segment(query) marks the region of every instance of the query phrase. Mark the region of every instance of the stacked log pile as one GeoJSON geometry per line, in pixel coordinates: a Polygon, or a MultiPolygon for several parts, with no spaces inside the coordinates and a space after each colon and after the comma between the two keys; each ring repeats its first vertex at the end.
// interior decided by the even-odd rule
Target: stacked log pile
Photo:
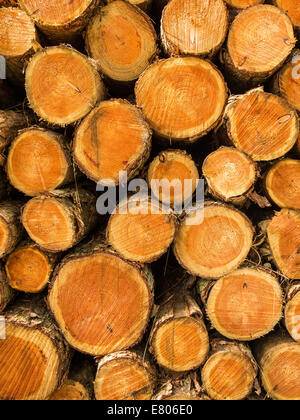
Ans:
{"type": "Polygon", "coordinates": [[[0,1],[0,283],[0,400],[185,400],[300,399],[300,49],[300,7],[296,0],[52,0],[0,1]]]}

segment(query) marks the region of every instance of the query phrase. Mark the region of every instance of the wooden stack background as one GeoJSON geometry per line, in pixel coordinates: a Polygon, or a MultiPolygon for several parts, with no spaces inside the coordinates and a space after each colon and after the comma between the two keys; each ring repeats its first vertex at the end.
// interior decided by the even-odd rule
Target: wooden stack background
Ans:
{"type": "MultiPolygon", "coordinates": [[[[299,0],[106,0],[54,0],[0,1],[0,59],[6,62],[7,79],[0,81],[0,314],[5,320],[5,336],[0,337],[0,399],[117,399],[179,400],[300,399],[300,54],[299,46],[300,6],[299,0]],[[97,214],[96,199],[114,183],[124,186],[119,171],[130,180],[191,180],[190,199],[195,193],[198,178],[205,181],[204,219],[201,224],[193,224],[197,211],[165,214],[161,208],[149,215],[149,196],[141,197],[142,214],[127,214],[121,211],[110,216],[97,214]]],[[[169,199],[174,208],[182,203],[181,190],[173,190],[169,198],[153,184],[153,191],[164,205],[169,199]]],[[[123,199],[117,206],[120,211],[127,203],[123,199]]]]}

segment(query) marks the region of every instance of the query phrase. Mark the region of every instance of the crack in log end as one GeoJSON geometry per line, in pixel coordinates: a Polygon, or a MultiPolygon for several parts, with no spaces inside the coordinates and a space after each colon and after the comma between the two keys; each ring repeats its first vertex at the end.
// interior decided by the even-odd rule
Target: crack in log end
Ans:
{"type": "Polygon", "coordinates": [[[108,323],[106,326],[106,327],[109,331],[112,335],[113,334],[113,330],[109,325],[108,323]]]}
{"type": "Polygon", "coordinates": [[[95,167],[99,168],[99,164],[94,161],[85,150],[84,153],[84,154],[90,161],[95,167]]]}
{"type": "Polygon", "coordinates": [[[277,120],[279,124],[283,124],[288,122],[292,117],[292,114],[286,114],[278,118],[278,120],[277,120]]]}

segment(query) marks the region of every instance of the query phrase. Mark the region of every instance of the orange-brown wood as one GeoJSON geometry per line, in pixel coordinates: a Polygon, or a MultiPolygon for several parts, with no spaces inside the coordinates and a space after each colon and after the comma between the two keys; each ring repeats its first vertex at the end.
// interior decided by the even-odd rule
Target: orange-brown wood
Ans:
{"type": "Polygon", "coordinates": [[[20,220],[21,209],[24,202],[16,201],[2,201],[0,204],[0,258],[2,258],[9,254],[15,247],[21,239],[23,233],[23,229],[20,220]]]}
{"type": "Polygon", "coordinates": [[[61,388],[57,390],[52,394],[48,400],[57,401],[83,401],[90,400],[89,395],[87,391],[81,383],[71,380],[67,379],[64,383],[61,388]]]}
{"type": "Polygon", "coordinates": [[[268,225],[267,230],[267,238],[274,261],[282,273],[290,279],[300,279],[300,267],[299,269],[300,257],[299,251],[300,245],[300,212],[283,208],[278,214],[277,212],[268,225]]]}
{"type": "Polygon", "coordinates": [[[60,327],[69,343],[75,348],[81,352],[99,356],[131,347],[140,341],[148,323],[152,305],[152,297],[153,279],[148,269],[128,262],[100,246],[97,248],[89,247],[85,250],[78,250],[77,254],[67,257],[58,268],[54,277],[54,281],[49,294],[49,301],[50,307],[60,327]]]}
{"type": "Polygon", "coordinates": [[[9,285],[4,268],[1,264],[0,266],[0,313],[2,313],[6,307],[12,300],[16,294],[16,293],[9,285]]]}
{"type": "Polygon", "coordinates": [[[213,327],[225,337],[242,341],[248,341],[256,339],[265,335],[273,329],[280,319],[282,315],[282,307],[283,301],[282,292],[277,278],[273,275],[259,268],[242,268],[228,274],[217,281],[210,291],[207,302],[206,310],[213,327]]]}
{"type": "Polygon", "coordinates": [[[285,308],[285,325],[290,335],[293,339],[300,344],[300,282],[293,282],[289,287],[286,298],[287,302],[285,308]]]}
{"type": "Polygon", "coordinates": [[[195,57],[186,57],[182,58],[172,58],[165,60],[159,60],[149,67],[140,77],[135,88],[137,106],[141,107],[151,127],[160,137],[170,140],[184,141],[190,143],[201,137],[216,126],[222,115],[227,98],[227,88],[222,75],[216,67],[209,62],[195,57]]]}
{"type": "Polygon", "coordinates": [[[8,155],[6,168],[9,180],[13,186],[25,194],[30,196],[34,196],[60,187],[65,184],[67,184],[73,180],[73,170],[69,150],[65,139],[59,134],[52,131],[34,127],[21,131],[11,144],[8,155]]]}
{"type": "Polygon", "coordinates": [[[273,333],[259,341],[255,345],[254,355],[260,366],[260,374],[263,386],[269,397],[275,400],[300,400],[300,346],[291,339],[283,330],[273,333]]]}
{"type": "Polygon", "coordinates": [[[136,80],[154,58],[157,53],[157,47],[156,42],[157,36],[150,18],[139,8],[127,2],[117,0],[110,3],[100,9],[89,23],[86,34],[86,48],[92,58],[96,60],[100,67],[102,72],[110,79],[117,82],[128,82],[136,80]]]}
{"type": "Polygon", "coordinates": [[[264,0],[225,0],[225,1],[227,4],[229,6],[236,9],[244,9],[249,7],[264,3],[266,1],[264,0]]]}
{"type": "Polygon", "coordinates": [[[287,13],[296,29],[299,30],[300,28],[300,6],[298,2],[294,0],[272,0],[273,4],[281,9],[286,13],[287,13]]]}
{"type": "Polygon", "coordinates": [[[265,183],[268,194],[275,204],[282,208],[289,208],[297,210],[300,210],[300,161],[296,159],[285,158],[271,167],[267,174],[265,183]]]}
{"type": "Polygon", "coordinates": [[[191,156],[184,151],[175,149],[173,150],[167,150],[162,152],[150,163],[147,174],[147,182],[153,194],[162,202],[167,205],[181,205],[184,201],[192,198],[192,196],[196,189],[199,178],[199,173],[196,165],[191,156]]]}
{"type": "Polygon", "coordinates": [[[154,391],[156,382],[156,371],[152,364],[140,354],[134,351],[120,351],[106,356],[100,360],[94,385],[95,391],[95,396],[97,400],[150,400],[154,391]]]}
{"type": "Polygon", "coordinates": [[[241,212],[227,205],[207,202],[204,207],[204,212],[196,210],[187,216],[179,228],[174,241],[174,252],[177,259],[182,266],[192,274],[205,278],[217,278],[237,268],[246,258],[252,245],[253,234],[254,230],[252,225],[248,218],[241,212]]]}
{"type": "Polygon", "coordinates": [[[173,241],[175,234],[176,226],[174,214],[166,214],[166,212],[160,205],[152,203],[146,196],[137,202],[129,200],[119,205],[111,216],[108,223],[107,230],[107,236],[108,242],[120,255],[129,260],[144,263],[149,263],[156,260],[165,253],[173,241]]]}
{"type": "Polygon", "coordinates": [[[223,0],[212,0],[208,2],[200,0],[170,0],[163,11],[161,25],[161,35],[163,46],[167,54],[172,55],[182,55],[212,56],[217,52],[225,40],[228,26],[228,12],[223,0]]]}
{"type": "Polygon", "coordinates": [[[149,157],[151,146],[151,132],[148,125],[145,121],[142,112],[135,106],[124,100],[118,99],[114,99],[101,102],[83,121],[75,133],[73,144],[73,155],[75,160],[82,171],[91,179],[104,185],[118,185],[121,171],[125,171],[128,180],[135,176],[139,170],[144,164],[149,157]]]}
{"type": "Polygon", "coordinates": [[[244,344],[241,343],[228,341],[223,338],[211,339],[211,352],[209,357],[202,369],[201,373],[203,386],[211,398],[217,400],[241,400],[246,398],[252,392],[254,381],[258,372],[258,367],[251,353],[250,348],[244,344]]]}
{"type": "Polygon", "coordinates": [[[95,64],[84,55],[74,49],[64,45],[54,47],[49,47],[38,52],[33,56],[26,69],[26,91],[30,106],[38,116],[50,123],[63,126],[74,123],[82,118],[95,106],[97,102],[104,99],[105,95],[105,89],[95,64]]]}
{"type": "Polygon", "coordinates": [[[229,138],[237,148],[250,156],[254,161],[269,161],[280,157],[284,155],[293,147],[297,140],[299,133],[298,117],[296,111],[283,99],[279,96],[264,92],[261,88],[250,91],[242,95],[232,97],[225,111],[225,126],[229,138]]]}
{"type": "Polygon", "coordinates": [[[208,155],[203,164],[202,168],[202,172],[207,182],[211,194],[225,201],[233,201],[246,195],[251,190],[256,179],[256,166],[252,159],[235,148],[227,147],[220,147],[219,149],[208,155]]]}

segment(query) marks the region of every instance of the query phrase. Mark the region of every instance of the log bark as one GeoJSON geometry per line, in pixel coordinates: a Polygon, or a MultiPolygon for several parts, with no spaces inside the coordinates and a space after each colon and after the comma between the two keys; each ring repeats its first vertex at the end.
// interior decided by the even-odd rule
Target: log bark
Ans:
{"type": "Polygon", "coordinates": [[[164,204],[172,207],[181,206],[183,202],[187,202],[192,199],[192,197],[196,189],[199,179],[199,173],[196,165],[191,156],[184,151],[174,149],[161,152],[150,164],[147,173],[147,180],[148,184],[151,189],[151,193],[164,204]],[[169,184],[171,187],[169,190],[169,184]]]}
{"type": "Polygon", "coordinates": [[[93,384],[95,376],[95,369],[92,362],[87,357],[77,353],[73,358],[71,364],[70,370],[67,378],[64,382],[62,386],[51,395],[48,400],[57,401],[82,401],[91,400],[93,396],[93,384]]]}
{"type": "Polygon", "coordinates": [[[90,243],[64,259],[55,272],[49,294],[49,305],[60,327],[71,346],[83,353],[87,353],[96,356],[102,356],[117,351],[127,349],[139,343],[147,326],[151,312],[153,300],[153,278],[148,267],[130,263],[123,259],[103,245],[90,243]]]}
{"type": "Polygon", "coordinates": [[[65,138],[61,135],[55,132],[37,127],[31,127],[20,132],[10,146],[6,166],[7,174],[11,184],[17,189],[29,196],[35,196],[53,190],[69,183],[73,180],[73,171],[71,155],[67,144],[65,138]]]}
{"type": "Polygon", "coordinates": [[[191,373],[190,373],[182,377],[176,378],[165,378],[166,382],[158,391],[153,397],[152,400],[178,400],[182,401],[195,400],[209,400],[209,398],[201,393],[195,386],[191,373]]]}
{"type": "Polygon", "coordinates": [[[2,7],[18,7],[18,0],[1,0],[0,5],[2,7]]]}
{"type": "Polygon", "coordinates": [[[276,277],[263,269],[257,268],[241,268],[223,277],[216,282],[210,291],[207,301],[206,310],[208,316],[214,328],[220,333],[227,338],[241,341],[251,341],[261,337],[269,333],[279,321],[282,316],[282,311],[283,299],[281,287],[276,277]]]}
{"type": "Polygon", "coordinates": [[[169,56],[184,55],[192,55],[204,57],[213,57],[224,43],[227,34],[228,24],[228,11],[223,0],[215,0],[207,2],[200,0],[171,0],[163,10],[161,22],[161,37],[164,50],[169,56]]]}
{"type": "Polygon", "coordinates": [[[126,83],[135,81],[157,55],[157,38],[155,30],[149,17],[140,9],[127,2],[116,0],[101,8],[95,15],[87,27],[86,38],[86,48],[92,58],[97,61],[102,72],[112,81],[120,83],[126,83]]]}
{"type": "Polygon", "coordinates": [[[9,285],[4,268],[1,264],[0,269],[0,314],[4,311],[7,306],[13,299],[16,295],[16,293],[9,285]]]}
{"type": "Polygon", "coordinates": [[[300,192],[299,188],[300,182],[300,161],[296,159],[285,158],[274,164],[269,170],[266,176],[265,185],[268,195],[275,204],[282,208],[288,208],[298,210],[300,210],[300,192]]]}
{"type": "Polygon", "coordinates": [[[135,106],[124,100],[120,99],[114,99],[101,102],[83,121],[76,131],[73,143],[73,156],[80,169],[92,180],[105,186],[114,185],[119,185],[121,170],[124,177],[124,171],[129,181],[137,174],[149,157],[151,146],[151,131],[143,116],[142,112],[135,106]]]}
{"type": "Polygon", "coordinates": [[[300,31],[300,15],[299,6],[296,1],[290,0],[272,0],[273,4],[278,7],[289,16],[294,26],[297,35],[299,35],[300,31]]]}
{"type": "Polygon", "coordinates": [[[39,297],[33,300],[26,299],[19,301],[12,308],[5,312],[6,330],[6,339],[0,341],[0,400],[34,400],[47,399],[55,389],[59,387],[68,371],[70,359],[70,352],[69,347],[63,338],[46,308],[41,298],[39,297]]]}
{"type": "Polygon", "coordinates": [[[81,241],[91,230],[95,225],[98,219],[96,211],[96,200],[93,194],[83,189],[67,189],[65,190],[57,190],[47,194],[35,197],[28,201],[25,206],[22,213],[22,222],[30,238],[40,246],[44,250],[50,252],[55,252],[64,251],[72,247],[81,241]]]}
{"type": "Polygon", "coordinates": [[[95,396],[97,400],[150,400],[154,392],[157,379],[156,369],[149,359],[144,357],[142,352],[134,351],[121,351],[110,354],[100,359],[98,366],[97,373],[94,385],[95,389],[95,396]]]}
{"type": "Polygon", "coordinates": [[[299,126],[297,113],[284,99],[272,94],[264,92],[261,88],[256,88],[242,95],[231,97],[225,111],[224,118],[224,128],[230,141],[240,150],[247,154],[255,161],[270,161],[279,158],[283,156],[292,149],[296,142],[299,134],[299,126]]]}
{"type": "Polygon", "coordinates": [[[0,258],[2,258],[9,254],[16,246],[20,240],[23,234],[23,229],[22,225],[20,221],[21,209],[24,203],[19,201],[4,201],[0,203],[0,258]]]}
{"type": "Polygon", "coordinates": [[[157,361],[160,366],[172,372],[186,372],[197,368],[204,363],[209,351],[209,339],[205,324],[204,324],[202,312],[196,302],[189,295],[179,295],[172,298],[165,303],[161,305],[155,318],[149,341],[150,345],[149,349],[157,361]]]}
{"type": "Polygon", "coordinates": [[[215,400],[241,400],[247,398],[252,392],[255,379],[258,373],[258,367],[249,347],[245,344],[234,341],[225,340],[224,338],[214,338],[210,341],[211,347],[211,351],[208,359],[202,369],[202,382],[203,386],[210,397],[215,400]]]}
{"type": "Polygon", "coordinates": [[[268,224],[267,229],[267,239],[270,249],[271,257],[283,275],[293,280],[300,280],[300,270],[299,266],[300,258],[299,252],[300,240],[300,213],[297,211],[286,209],[282,209],[281,211],[275,214],[275,215],[268,224]]]}
{"type": "Polygon", "coordinates": [[[235,148],[229,147],[220,147],[220,148],[208,155],[204,161],[202,168],[202,172],[207,182],[210,194],[216,198],[226,202],[231,202],[234,204],[238,204],[247,200],[247,193],[251,192],[257,177],[257,169],[256,165],[252,159],[235,148]]]}
{"type": "Polygon", "coordinates": [[[300,346],[291,339],[288,335],[283,330],[270,334],[264,339],[259,341],[255,344],[254,353],[256,359],[260,367],[261,377],[262,383],[269,397],[275,400],[300,400],[300,346]]]}
{"type": "Polygon", "coordinates": [[[206,202],[204,206],[204,212],[196,210],[189,214],[181,224],[176,234],[173,249],[175,255],[179,263],[191,274],[204,278],[218,278],[237,268],[246,258],[252,245],[254,229],[250,221],[245,214],[234,208],[225,204],[210,202],[206,202]]]}
{"type": "Polygon", "coordinates": [[[300,344],[300,286],[300,282],[293,282],[288,288],[286,296],[285,317],[285,325],[290,335],[294,340],[300,344]]]}
{"type": "Polygon", "coordinates": [[[228,35],[226,47],[221,52],[221,59],[229,76],[233,79],[233,83],[249,89],[263,83],[277,71],[282,65],[294,47],[296,42],[294,35],[293,26],[291,21],[287,15],[279,9],[270,5],[260,4],[246,9],[237,15],[232,24],[228,35]]]}
{"type": "Polygon", "coordinates": [[[37,293],[42,291],[48,284],[52,273],[60,256],[59,254],[51,254],[42,250],[34,243],[30,241],[23,241],[8,257],[5,264],[6,275],[8,283],[13,289],[28,293],[37,293]]]}
{"type": "Polygon", "coordinates": [[[48,41],[53,45],[64,43],[77,45],[79,42],[81,33],[91,18],[95,10],[100,4],[100,0],[78,0],[71,2],[67,0],[56,0],[46,3],[42,0],[19,0],[19,5],[31,18],[37,26],[47,38],[48,41]]]}
{"type": "Polygon", "coordinates": [[[186,57],[182,58],[170,58],[166,60],[159,60],[149,67],[140,77],[135,87],[136,103],[142,110],[151,127],[159,137],[166,140],[170,143],[183,142],[189,144],[194,142],[214,128],[222,117],[227,98],[227,87],[222,75],[216,67],[209,62],[195,57],[186,57]]]}
{"type": "Polygon", "coordinates": [[[24,84],[24,68],[30,58],[34,54],[35,49],[38,44],[38,39],[34,24],[26,13],[18,8],[14,7],[9,7],[7,8],[1,7],[0,12],[1,27],[0,28],[0,53],[5,59],[5,63],[3,63],[1,61],[1,70],[3,65],[6,64],[6,77],[15,84],[22,85],[24,84]]]}
{"type": "Polygon", "coordinates": [[[27,66],[25,78],[25,84],[28,101],[30,106],[38,116],[49,123],[62,126],[68,125],[74,123],[87,115],[96,104],[99,101],[103,100],[105,96],[105,88],[97,69],[96,65],[84,55],[69,46],[62,45],[55,47],[49,47],[39,51],[34,55],[27,66]]]}
{"type": "Polygon", "coordinates": [[[159,205],[155,203],[151,203],[150,199],[142,197],[137,208],[135,201],[129,200],[119,205],[110,217],[108,224],[106,233],[108,242],[120,255],[129,260],[144,263],[149,263],[155,261],[166,252],[173,241],[176,229],[176,221],[173,213],[167,214],[165,210],[159,205]]]}

